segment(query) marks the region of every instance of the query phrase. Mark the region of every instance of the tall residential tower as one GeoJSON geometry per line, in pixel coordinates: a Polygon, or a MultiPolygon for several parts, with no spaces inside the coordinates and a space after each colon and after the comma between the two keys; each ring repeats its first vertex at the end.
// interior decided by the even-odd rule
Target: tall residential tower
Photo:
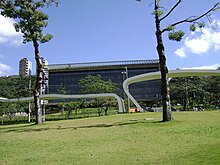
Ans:
{"type": "Polygon", "coordinates": [[[27,76],[31,75],[32,67],[32,62],[27,59],[28,58],[24,58],[20,60],[19,65],[19,75],[22,76],[27,76]]]}

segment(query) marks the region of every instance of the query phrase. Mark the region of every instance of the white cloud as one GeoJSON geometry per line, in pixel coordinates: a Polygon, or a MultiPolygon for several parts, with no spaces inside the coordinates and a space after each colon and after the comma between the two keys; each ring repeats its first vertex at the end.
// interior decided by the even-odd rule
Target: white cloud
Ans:
{"type": "Polygon", "coordinates": [[[212,36],[212,39],[215,44],[214,47],[215,51],[219,50],[220,48],[220,32],[216,33],[214,33],[216,34],[212,36]]]}
{"type": "Polygon", "coordinates": [[[197,67],[185,68],[180,68],[183,69],[218,69],[220,66],[220,64],[212,64],[214,65],[201,66],[197,67]]]}
{"type": "Polygon", "coordinates": [[[6,72],[11,70],[11,67],[5,64],[0,63],[0,75],[6,74],[6,72]]]}
{"type": "Polygon", "coordinates": [[[20,32],[16,32],[14,26],[12,25],[16,22],[12,19],[8,18],[6,18],[0,15],[0,44],[18,45],[22,44],[22,34],[20,32]]]}
{"type": "MultiPolygon", "coordinates": [[[[191,33],[190,35],[186,37],[183,43],[185,43],[180,47],[182,48],[177,49],[174,53],[178,56],[182,58],[185,57],[187,57],[187,54],[191,53],[196,54],[201,54],[206,53],[211,50],[214,49],[212,50],[216,51],[220,49],[220,31],[218,28],[214,28],[210,25],[207,25],[207,27],[201,29],[197,29],[196,31],[191,33]]],[[[220,20],[214,20],[215,24],[216,24],[220,25],[220,20]]]]}
{"type": "Polygon", "coordinates": [[[181,49],[177,49],[175,52],[175,54],[181,58],[186,58],[187,57],[185,53],[185,49],[183,48],[179,48],[181,49]]]}
{"type": "Polygon", "coordinates": [[[189,39],[191,38],[186,38],[185,43],[184,41],[185,46],[187,49],[188,50],[192,53],[199,54],[207,52],[210,48],[211,44],[210,41],[211,40],[206,37],[208,36],[203,35],[197,38],[189,39]]]}

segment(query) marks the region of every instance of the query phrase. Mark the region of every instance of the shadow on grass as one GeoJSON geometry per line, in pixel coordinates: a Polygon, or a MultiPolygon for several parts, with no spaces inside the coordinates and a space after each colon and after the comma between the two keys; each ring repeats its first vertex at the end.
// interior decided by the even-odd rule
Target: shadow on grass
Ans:
{"type": "Polygon", "coordinates": [[[8,128],[8,125],[4,125],[0,126],[0,130],[3,130],[10,129],[10,127],[12,127],[11,130],[13,128],[15,131],[18,127],[19,130],[19,128],[23,128],[30,127],[36,125],[37,124],[33,123],[24,125],[22,123],[22,127],[21,125],[19,126],[20,125],[16,126],[10,125],[8,128]]]}
{"type": "Polygon", "coordinates": [[[36,132],[52,130],[71,130],[91,128],[102,128],[117,127],[130,125],[143,124],[152,124],[163,123],[160,121],[154,121],[136,120],[129,120],[131,121],[123,122],[118,122],[111,124],[101,124],[89,125],[74,127],[62,127],[61,125],[57,125],[57,127],[56,128],[52,127],[52,128],[48,126],[49,127],[35,128],[28,128],[26,127],[37,126],[34,124],[22,126],[19,127],[19,126],[11,128],[4,128],[5,130],[1,132],[3,132],[7,133],[8,132],[36,132]]]}

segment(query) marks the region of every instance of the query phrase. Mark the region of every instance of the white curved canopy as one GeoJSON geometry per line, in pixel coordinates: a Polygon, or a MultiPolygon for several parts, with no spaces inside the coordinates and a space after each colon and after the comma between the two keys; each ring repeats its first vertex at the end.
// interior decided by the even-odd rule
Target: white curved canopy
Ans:
{"type": "MultiPolygon", "coordinates": [[[[122,98],[121,98],[117,95],[113,93],[104,93],[102,94],[92,94],[76,95],[69,95],[55,94],[51,94],[41,95],[39,96],[41,100],[50,100],[68,98],[107,98],[112,97],[116,99],[118,103],[119,111],[121,113],[125,112],[124,106],[124,102],[123,102],[122,98]]],[[[34,98],[32,97],[23,98],[9,99],[0,97],[0,102],[17,102],[21,101],[25,102],[34,100],[34,98]]]]}
{"type": "MultiPolygon", "coordinates": [[[[125,92],[129,98],[135,105],[140,111],[143,111],[141,107],[131,94],[130,94],[128,86],[131,84],[144,81],[160,79],[161,77],[161,73],[159,72],[150,72],[152,73],[148,73],[135,76],[131,77],[127,79],[123,82],[123,88],[125,92]]],[[[197,76],[220,76],[220,71],[218,70],[171,70],[170,72],[169,70],[168,77],[171,78],[180,77],[197,76]]]]}

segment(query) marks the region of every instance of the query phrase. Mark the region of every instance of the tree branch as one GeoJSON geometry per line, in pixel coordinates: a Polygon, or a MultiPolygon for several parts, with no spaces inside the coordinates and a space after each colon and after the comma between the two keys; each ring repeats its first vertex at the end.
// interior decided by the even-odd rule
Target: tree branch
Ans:
{"type": "MultiPolygon", "coordinates": [[[[196,17],[198,16],[195,16],[189,17],[183,20],[177,22],[170,25],[171,26],[175,27],[175,26],[180,24],[183,23],[191,23],[196,21],[202,18],[211,12],[217,9],[219,9],[219,7],[218,7],[220,4],[220,3],[216,3],[213,7],[206,12],[200,16],[196,17]]],[[[170,31],[168,30],[170,29],[166,28],[162,30],[162,33],[166,31],[170,31]]]]}
{"type": "Polygon", "coordinates": [[[170,15],[173,11],[182,1],[183,0],[179,0],[171,9],[165,16],[160,19],[160,21],[161,21],[170,15]]]}

